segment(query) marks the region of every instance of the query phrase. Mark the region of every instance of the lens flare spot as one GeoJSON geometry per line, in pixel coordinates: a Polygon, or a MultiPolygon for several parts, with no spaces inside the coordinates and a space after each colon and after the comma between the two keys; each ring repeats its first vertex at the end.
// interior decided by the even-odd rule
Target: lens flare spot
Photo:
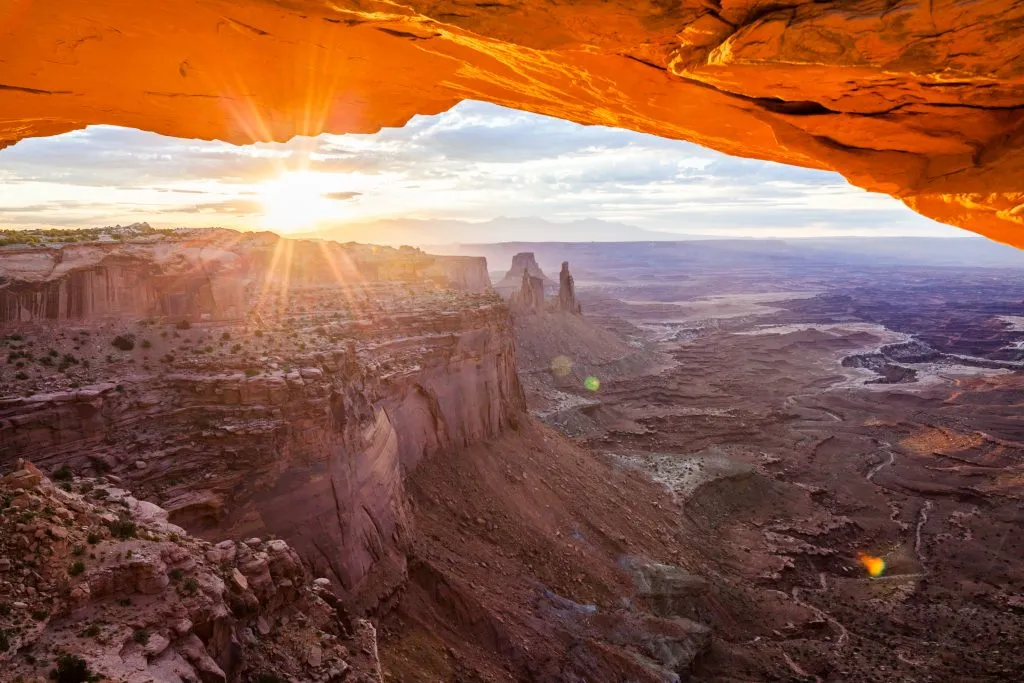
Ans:
{"type": "Polygon", "coordinates": [[[596,377],[592,376],[588,376],[584,381],[584,387],[589,390],[596,392],[600,387],[600,381],[596,377]]]}
{"type": "Polygon", "coordinates": [[[564,355],[558,355],[552,359],[551,366],[551,370],[554,375],[562,377],[567,376],[571,372],[573,363],[571,359],[564,355]]]}
{"type": "Polygon", "coordinates": [[[858,561],[863,565],[871,577],[879,577],[885,572],[886,566],[885,560],[880,557],[874,556],[864,553],[858,553],[858,561]]]}

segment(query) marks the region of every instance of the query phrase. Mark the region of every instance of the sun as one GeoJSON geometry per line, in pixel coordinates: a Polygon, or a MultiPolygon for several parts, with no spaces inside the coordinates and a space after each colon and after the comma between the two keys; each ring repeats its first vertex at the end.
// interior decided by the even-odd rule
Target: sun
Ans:
{"type": "Polygon", "coordinates": [[[337,178],[335,174],[324,174],[306,171],[285,172],[276,178],[265,181],[256,188],[258,199],[263,208],[262,222],[266,228],[278,232],[287,233],[316,228],[321,221],[343,218],[343,202],[330,199],[325,195],[332,189],[337,189],[337,178]]]}

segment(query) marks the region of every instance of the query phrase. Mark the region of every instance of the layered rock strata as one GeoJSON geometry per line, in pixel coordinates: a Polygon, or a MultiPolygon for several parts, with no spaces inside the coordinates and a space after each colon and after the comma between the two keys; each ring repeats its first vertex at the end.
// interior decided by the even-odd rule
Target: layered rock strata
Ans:
{"type": "Polygon", "coordinates": [[[839,172],[860,188],[892,194],[925,215],[1015,244],[1022,244],[1024,83],[1024,4],[1010,0],[863,0],[762,2],[755,0],[686,0],[668,4],[650,1],[465,3],[448,0],[319,3],[311,0],[133,3],[117,0],[78,3],[61,0],[13,0],[0,31],[0,147],[30,136],[51,135],[98,123],[133,127],[181,137],[219,139],[240,143],[330,132],[369,132],[406,123],[412,115],[438,113],[465,99],[481,100],[584,123],[620,127],[698,143],[729,153],[839,172]]]}
{"type": "Polygon", "coordinates": [[[517,375],[512,329],[507,307],[495,297],[397,282],[305,285],[287,282],[271,288],[253,314],[241,321],[119,321],[82,327],[23,325],[0,341],[7,350],[9,363],[0,365],[0,376],[7,395],[0,400],[0,465],[28,456],[48,469],[66,465],[76,472],[121,476],[134,493],[165,506],[173,522],[209,539],[274,534],[287,539],[317,575],[329,577],[355,609],[375,605],[401,583],[405,570],[404,546],[411,525],[402,479],[426,456],[458,449],[499,435],[519,422],[526,406],[517,375]]]}
{"type": "Polygon", "coordinates": [[[408,248],[397,249],[311,240],[290,240],[271,233],[240,233],[229,230],[200,230],[117,243],[91,243],[44,247],[7,248],[0,250],[0,326],[39,321],[86,320],[108,317],[151,316],[193,320],[239,320],[254,308],[277,305],[274,293],[296,287],[329,286],[360,282],[404,281],[481,293],[490,289],[485,258],[436,256],[408,248]]]}

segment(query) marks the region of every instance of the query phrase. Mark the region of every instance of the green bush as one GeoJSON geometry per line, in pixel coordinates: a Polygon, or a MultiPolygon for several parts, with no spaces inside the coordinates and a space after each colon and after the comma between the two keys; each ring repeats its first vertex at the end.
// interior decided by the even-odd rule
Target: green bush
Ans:
{"type": "Polygon", "coordinates": [[[108,527],[113,535],[118,538],[124,539],[136,537],[137,530],[134,522],[126,519],[119,519],[112,522],[108,523],[108,527]]]}
{"type": "Polygon", "coordinates": [[[100,676],[92,673],[88,667],[87,662],[83,659],[75,655],[64,653],[59,656],[57,662],[57,666],[51,673],[50,677],[58,683],[90,683],[100,680],[100,676]]]}
{"type": "Polygon", "coordinates": [[[176,329],[183,330],[187,330],[191,328],[191,323],[187,320],[181,320],[175,324],[176,329]]]}
{"type": "Polygon", "coordinates": [[[77,576],[85,572],[85,564],[81,561],[75,561],[69,568],[67,573],[71,576],[77,576]]]}
{"type": "Polygon", "coordinates": [[[112,345],[123,351],[129,351],[134,349],[135,343],[134,335],[129,334],[116,336],[112,341],[112,345]]]}
{"type": "Polygon", "coordinates": [[[133,633],[133,640],[137,643],[144,645],[148,642],[149,638],[149,634],[147,630],[143,629],[136,629],[133,633]]]}
{"type": "Polygon", "coordinates": [[[69,481],[73,479],[73,472],[67,465],[63,465],[52,473],[52,479],[59,481],[69,481]]]}

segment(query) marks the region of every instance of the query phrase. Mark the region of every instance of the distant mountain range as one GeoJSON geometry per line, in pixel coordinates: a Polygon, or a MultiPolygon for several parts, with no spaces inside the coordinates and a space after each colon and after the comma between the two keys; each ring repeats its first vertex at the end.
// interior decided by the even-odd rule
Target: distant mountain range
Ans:
{"type": "Polygon", "coordinates": [[[467,243],[522,242],[601,242],[670,241],[708,238],[704,236],[652,231],[626,224],[592,219],[585,219],[567,222],[555,222],[537,217],[498,217],[486,222],[472,222],[450,219],[387,219],[370,222],[341,225],[295,236],[336,240],[340,242],[356,241],[397,246],[402,245],[429,247],[439,245],[450,245],[467,243]]]}
{"type": "Polygon", "coordinates": [[[664,258],[724,263],[764,259],[811,263],[818,262],[866,266],[907,265],[1024,268],[1024,251],[966,233],[960,238],[898,237],[717,238],[713,236],[652,231],[623,223],[589,219],[560,223],[537,217],[500,217],[479,223],[450,219],[392,219],[336,226],[300,235],[289,236],[398,246],[405,245],[421,247],[434,254],[487,255],[491,267],[504,271],[515,253],[532,250],[543,268],[555,268],[570,255],[582,266],[592,260],[637,258],[642,261],[664,258]]]}

